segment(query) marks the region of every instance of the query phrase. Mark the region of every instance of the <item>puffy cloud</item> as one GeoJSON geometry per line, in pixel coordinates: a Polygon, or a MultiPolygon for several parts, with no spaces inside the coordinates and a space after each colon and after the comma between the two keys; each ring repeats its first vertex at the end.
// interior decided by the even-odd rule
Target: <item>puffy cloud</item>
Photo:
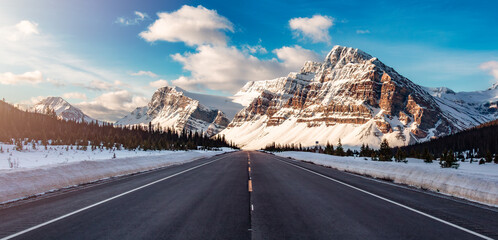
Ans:
{"type": "Polygon", "coordinates": [[[157,77],[158,75],[150,71],[141,71],[143,70],[139,71],[135,73],[131,73],[130,75],[135,76],[142,76],[157,77]]]}
{"type": "Polygon", "coordinates": [[[190,46],[206,44],[225,45],[226,43],[226,38],[225,31],[233,31],[233,25],[229,20],[219,14],[214,10],[207,9],[202,6],[192,7],[193,6],[184,5],[178,11],[167,13],[169,12],[158,13],[159,19],[149,26],[147,30],[138,34],[147,41],[152,42],[160,40],[172,42],[183,42],[190,46]]]}
{"type": "Polygon", "coordinates": [[[145,97],[135,96],[131,93],[125,90],[118,91],[105,93],[97,97],[92,101],[75,104],[75,106],[79,108],[84,112],[90,116],[100,120],[115,121],[124,116],[130,112],[138,106],[143,106],[147,104],[147,100],[145,97]]]}
{"type": "Polygon", "coordinates": [[[24,20],[15,25],[18,31],[26,35],[39,34],[38,27],[38,23],[26,20],[24,20]]]}
{"type": "Polygon", "coordinates": [[[371,32],[368,30],[356,30],[356,33],[359,34],[368,34],[371,32]]]}
{"type": "Polygon", "coordinates": [[[146,13],[138,12],[140,11],[135,11],[134,14],[135,15],[134,18],[132,18],[118,17],[115,22],[116,23],[126,26],[133,25],[137,25],[144,21],[144,20],[149,19],[149,17],[146,13]]]}
{"type": "Polygon", "coordinates": [[[14,42],[19,40],[24,39],[32,35],[38,35],[39,33],[38,27],[38,23],[27,20],[22,20],[13,27],[9,27],[11,28],[7,30],[5,30],[9,32],[7,39],[10,41],[14,41],[14,42]]]}
{"type": "Polygon", "coordinates": [[[498,61],[489,61],[484,63],[483,62],[480,66],[480,69],[485,70],[489,72],[489,74],[493,76],[495,80],[498,80],[498,61]]]}
{"type": "Polygon", "coordinates": [[[305,18],[294,18],[289,21],[290,28],[293,30],[296,35],[301,35],[304,37],[310,38],[314,43],[319,42],[326,42],[326,43],[330,42],[331,38],[328,31],[331,26],[332,28],[334,19],[332,17],[319,15],[315,15],[310,18],[303,17],[305,18]]]}
{"type": "Polygon", "coordinates": [[[183,64],[183,69],[191,73],[190,77],[183,76],[177,79],[172,81],[173,84],[189,90],[204,90],[207,88],[231,92],[237,91],[248,81],[270,79],[286,75],[292,71],[298,71],[305,61],[319,59],[318,55],[309,50],[304,49],[298,46],[281,48],[274,51],[282,62],[280,62],[276,59],[261,60],[234,47],[214,46],[203,45],[198,47],[195,53],[178,54],[172,55],[173,59],[183,64]]]}
{"type": "Polygon", "coordinates": [[[78,92],[68,92],[70,93],[65,93],[61,96],[65,99],[77,99],[86,100],[87,98],[86,94],[78,92]]]}
{"type": "Polygon", "coordinates": [[[37,84],[43,82],[43,76],[41,72],[39,71],[34,71],[32,72],[28,72],[21,74],[16,74],[9,72],[4,73],[0,73],[0,84],[7,85],[29,84],[37,84]]]}
{"type": "Polygon", "coordinates": [[[296,71],[300,69],[306,61],[313,61],[317,62],[322,60],[321,56],[315,52],[307,49],[303,49],[302,47],[296,45],[292,47],[285,46],[281,48],[273,50],[279,59],[283,61],[284,66],[291,71],[296,71]]]}
{"type": "Polygon", "coordinates": [[[163,87],[164,87],[169,85],[167,81],[168,80],[161,79],[160,80],[154,81],[149,83],[150,86],[157,89],[163,87]]]}

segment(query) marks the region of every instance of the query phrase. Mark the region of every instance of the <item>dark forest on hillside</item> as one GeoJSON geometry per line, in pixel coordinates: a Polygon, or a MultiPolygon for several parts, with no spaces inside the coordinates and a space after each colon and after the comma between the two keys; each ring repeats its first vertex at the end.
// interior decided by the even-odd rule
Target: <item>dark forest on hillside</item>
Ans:
{"type": "Polygon", "coordinates": [[[401,149],[414,156],[413,157],[427,151],[436,156],[439,156],[446,151],[450,151],[451,150],[456,153],[469,151],[474,153],[474,158],[482,158],[489,154],[493,155],[498,153],[498,119],[451,135],[441,137],[427,142],[419,143],[403,147],[401,149]]]}
{"type": "Polygon", "coordinates": [[[224,137],[220,137],[210,138],[201,133],[193,133],[184,131],[179,133],[169,129],[163,131],[153,129],[152,126],[144,127],[137,126],[126,128],[118,128],[109,123],[102,124],[71,121],[58,119],[53,111],[49,114],[34,113],[20,110],[9,104],[0,100],[0,142],[19,143],[23,141],[41,141],[43,145],[51,144],[58,145],[77,145],[84,149],[90,146],[94,149],[98,147],[113,148],[135,149],[139,148],[143,150],[178,150],[197,149],[197,145],[208,149],[222,147],[235,147],[225,141],[224,137]]]}

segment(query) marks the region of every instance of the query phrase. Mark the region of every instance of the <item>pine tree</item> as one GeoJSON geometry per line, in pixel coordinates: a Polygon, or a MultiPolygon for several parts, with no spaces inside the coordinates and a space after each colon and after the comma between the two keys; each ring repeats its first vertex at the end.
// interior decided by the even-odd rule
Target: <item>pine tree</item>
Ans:
{"type": "Polygon", "coordinates": [[[487,163],[491,163],[493,159],[490,151],[488,149],[486,153],[485,159],[487,163]]]}
{"type": "Polygon", "coordinates": [[[432,163],[434,159],[433,155],[429,152],[427,148],[424,149],[423,158],[425,163],[432,163]]]}
{"type": "Polygon", "coordinates": [[[324,151],[325,154],[333,155],[334,153],[334,149],[333,145],[331,145],[328,141],[324,151]]]}
{"type": "Polygon", "coordinates": [[[383,140],[380,146],[379,155],[379,160],[382,161],[392,161],[392,152],[390,147],[389,146],[387,139],[383,139],[383,140]]]}
{"type": "Polygon", "coordinates": [[[335,155],[340,156],[344,156],[345,154],[344,150],[342,146],[341,139],[339,138],[336,150],[335,151],[335,155]]]}

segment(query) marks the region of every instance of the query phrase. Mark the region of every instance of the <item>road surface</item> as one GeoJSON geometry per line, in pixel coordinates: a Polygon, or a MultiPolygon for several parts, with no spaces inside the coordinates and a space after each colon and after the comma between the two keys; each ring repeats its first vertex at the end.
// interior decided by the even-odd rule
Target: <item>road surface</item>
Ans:
{"type": "Polygon", "coordinates": [[[260,152],[241,151],[217,156],[180,165],[53,193],[45,196],[0,207],[0,239],[494,239],[498,238],[498,210],[432,193],[354,175],[307,163],[295,161],[260,152]]]}

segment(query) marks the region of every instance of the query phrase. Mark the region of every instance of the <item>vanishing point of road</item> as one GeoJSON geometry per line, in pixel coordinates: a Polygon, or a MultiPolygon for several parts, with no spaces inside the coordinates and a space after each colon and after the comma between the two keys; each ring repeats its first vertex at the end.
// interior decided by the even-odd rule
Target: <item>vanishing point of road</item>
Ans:
{"type": "Polygon", "coordinates": [[[308,163],[295,161],[265,153],[241,151],[198,160],[184,164],[67,189],[0,207],[0,239],[210,239],[494,239],[498,238],[498,209],[391,183],[355,175],[308,163]]]}

